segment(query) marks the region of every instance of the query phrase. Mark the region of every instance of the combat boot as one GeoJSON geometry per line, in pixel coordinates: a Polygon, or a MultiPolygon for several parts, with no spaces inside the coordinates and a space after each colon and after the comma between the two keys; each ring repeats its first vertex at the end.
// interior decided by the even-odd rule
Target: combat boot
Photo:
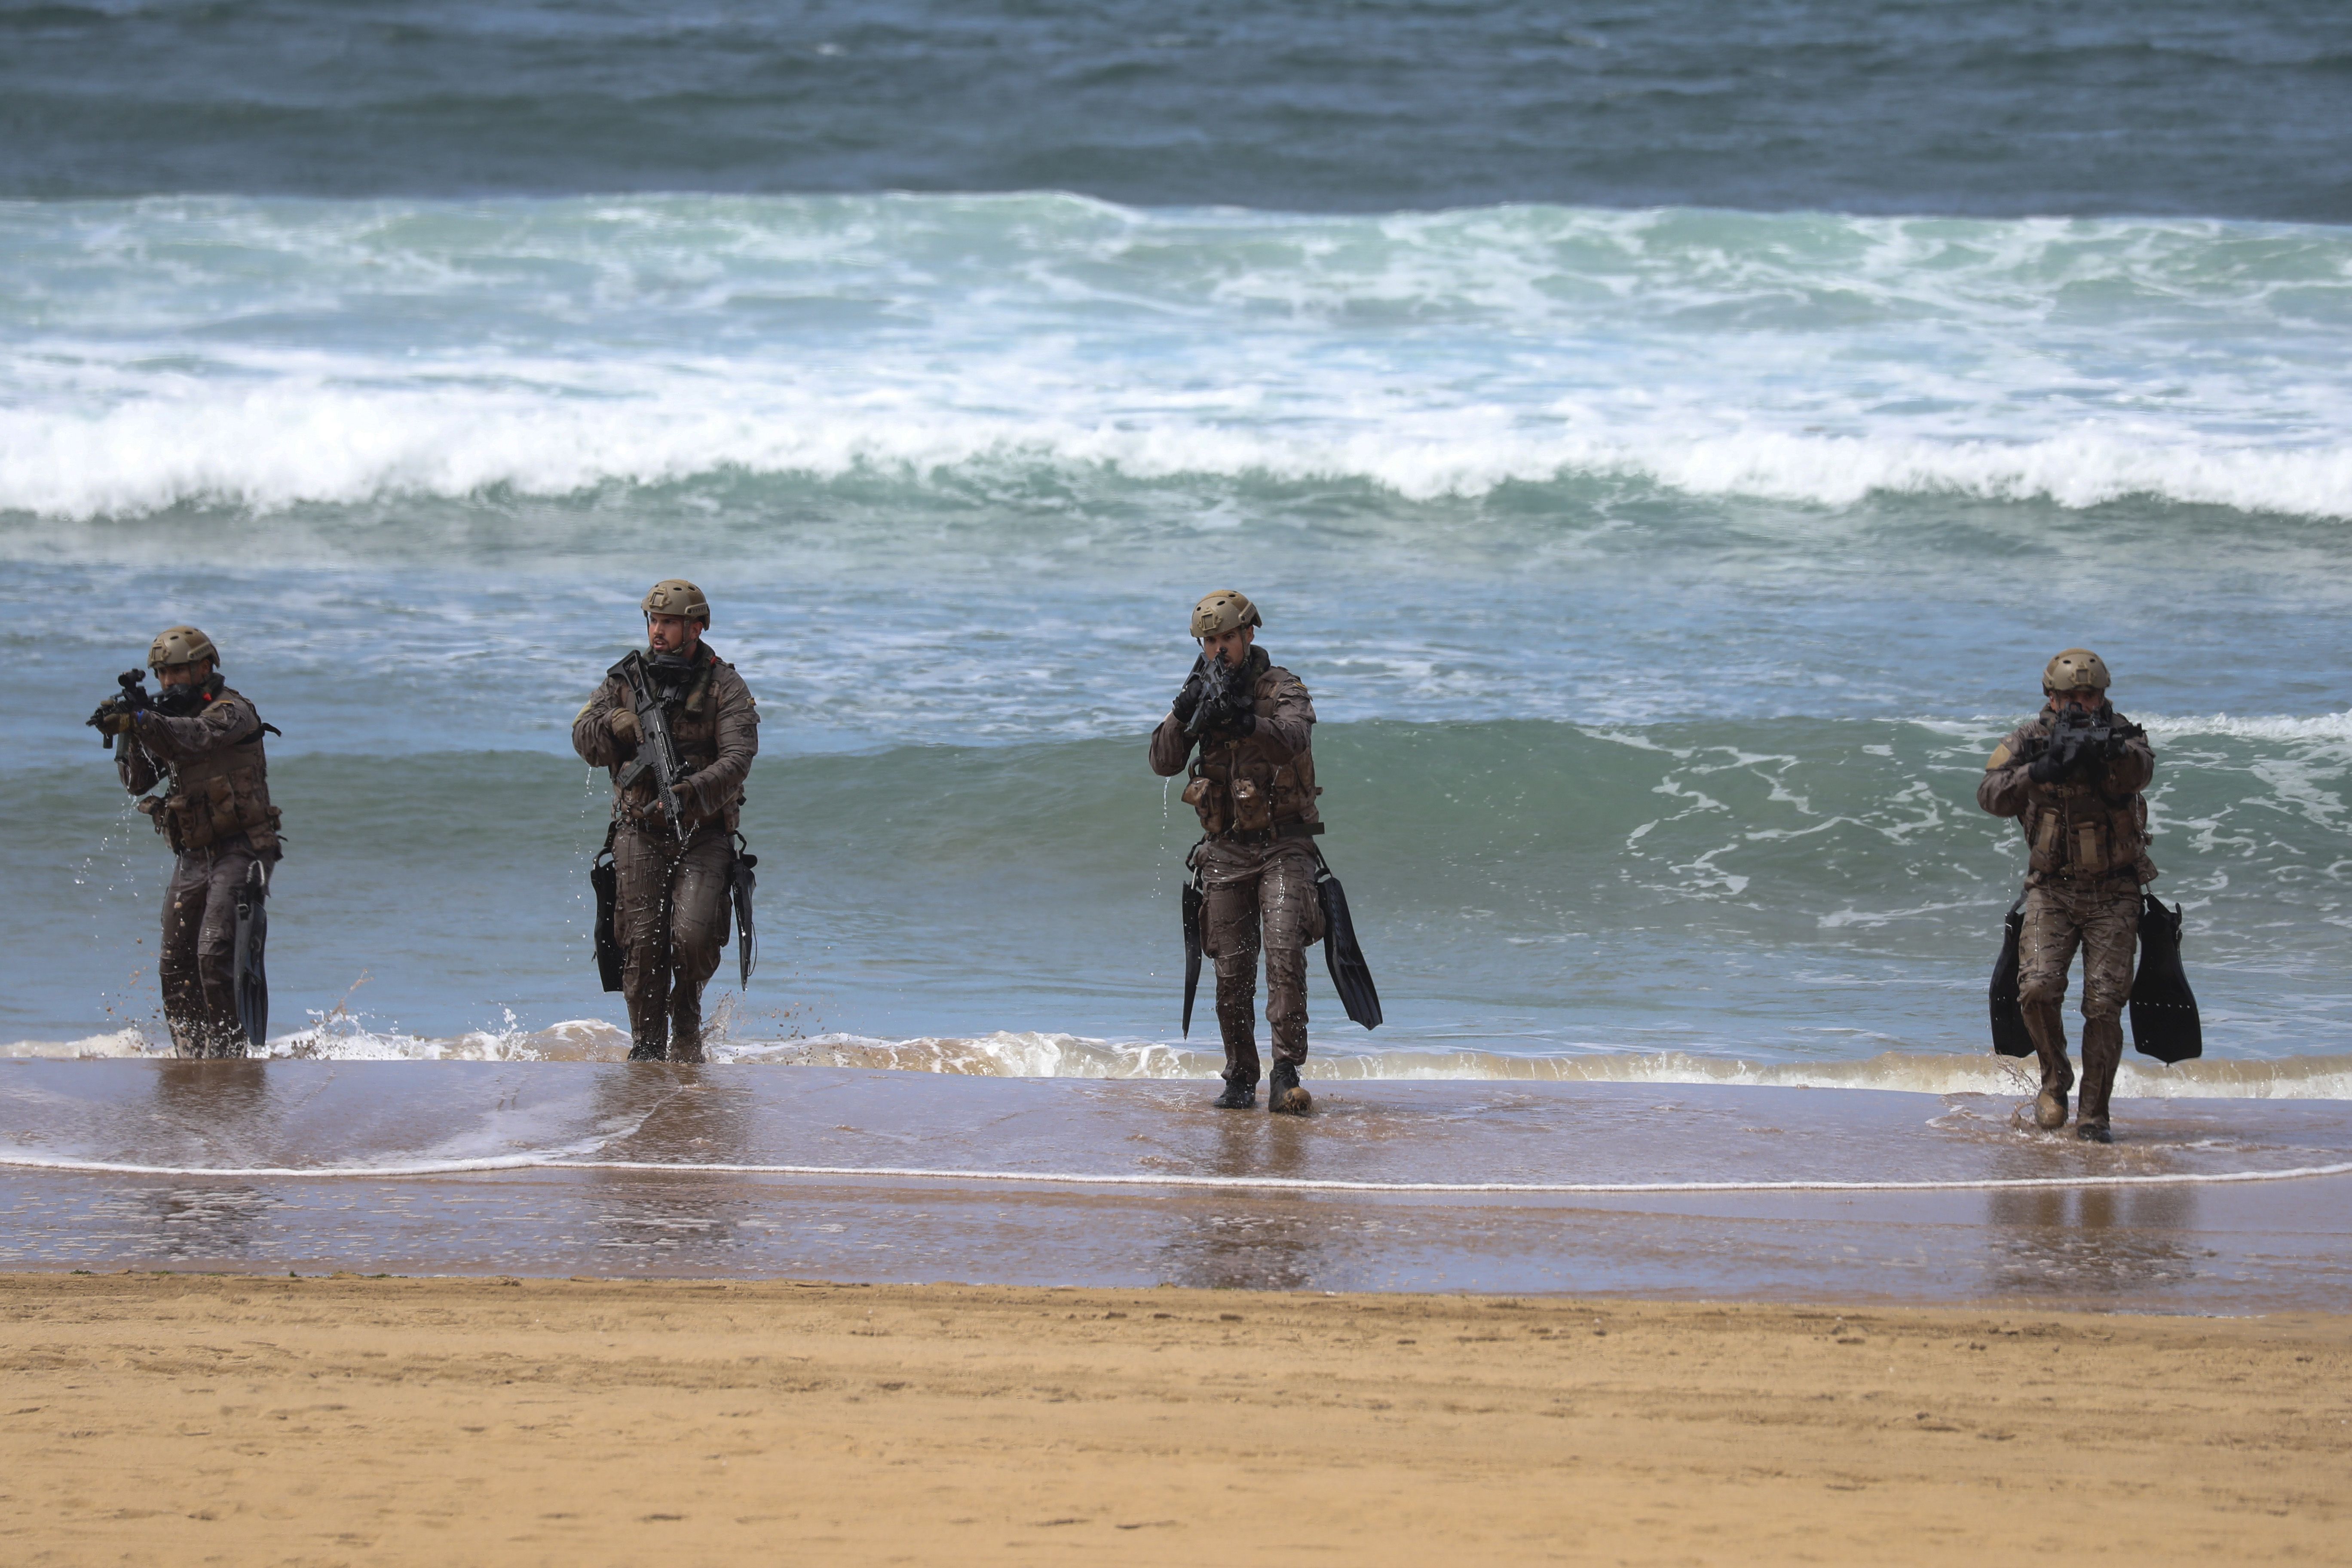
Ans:
{"type": "Polygon", "coordinates": [[[675,1062],[701,1063],[705,1061],[702,1016],[699,995],[681,979],[674,981],[669,1013],[666,1059],[675,1062]]]}
{"type": "Polygon", "coordinates": [[[1238,1079],[1226,1079],[1223,1091],[1213,1101],[1213,1108],[1248,1110],[1254,1108],[1255,1100],[1255,1081],[1238,1079]]]}
{"type": "Polygon", "coordinates": [[[627,1059],[635,1061],[665,1059],[667,1054],[665,1042],[638,1039],[633,1041],[627,1059]]]}
{"type": "Polygon", "coordinates": [[[1268,1110],[1274,1113],[1306,1116],[1312,1108],[1312,1097],[1300,1083],[1297,1067],[1286,1062],[1277,1062],[1268,1077],[1268,1110]]]}
{"type": "Polygon", "coordinates": [[[2029,1036],[2033,1039],[2042,1079],[2034,1109],[2035,1125],[2047,1131],[2064,1127],[2068,1117],[2068,1094],[2075,1079],[2067,1054],[2063,1020],[2056,1002],[2028,1005],[2021,1008],[2029,1036]]]}
{"type": "Polygon", "coordinates": [[[2094,1018],[2085,1020],[2083,1031],[2084,1081],[2079,1104],[2076,1131],[2078,1140],[2105,1143],[2112,1141],[2109,1121],[2110,1098],[2123,1051],[2123,1027],[2120,1018],[2094,1018]]]}

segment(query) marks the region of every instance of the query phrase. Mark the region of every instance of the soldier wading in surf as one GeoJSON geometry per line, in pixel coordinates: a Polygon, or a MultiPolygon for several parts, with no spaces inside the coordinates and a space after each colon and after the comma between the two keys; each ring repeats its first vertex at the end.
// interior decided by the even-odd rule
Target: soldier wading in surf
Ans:
{"type": "Polygon", "coordinates": [[[1162,777],[1190,772],[1182,797],[1199,815],[1204,836],[1187,858],[1201,888],[1202,943],[1215,968],[1216,1008],[1225,1053],[1223,1109],[1251,1109],[1261,1073],[1255,1034],[1255,987],[1259,952],[1265,953],[1274,1060],[1268,1086],[1271,1111],[1305,1115],[1312,1102],[1298,1076],[1307,1053],[1306,948],[1326,934],[1312,837],[1322,832],[1310,744],[1315,714],[1304,683],[1254,646],[1262,617],[1247,597],[1229,589],[1205,596],[1193,610],[1190,629],[1202,654],[1149,744],[1150,766],[1162,777]]]}
{"type": "Polygon", "coordinates": [[[121,677],[121,693],[104,701],[88,721],[116,752],[118,776],[177,857],[163,900],[158,967],[165,1014],[176,1053],[183,1058],[243,1057],[266,1031],[266,994],[259,985],[259,913],[272,869],[280,858],[279,811],[270,803],[263,736],[279,732],[261,721],[252,703],[224,683],[215,644],[197,627],[177,625],[153,638],[146,663],[163,688],[151,700],[134,670],[121,677]],[[244,958],[247,1005],[240,1011],[240,956],[244,958]]]}
{"type": "Polygon", "coordinates": [[[2142,887],[2158,875],[2147,852],[2147,810],[2144,792],[2156,765],[2145,731],[2115,712],[2106,699],[2110,675],[2097,654],[2075,647],[2058,654],[2044,669],[2044,710],[2011,734],[1991,754],[1976,795],[1985,812],[2020,819],[2031,855],[2018,947],[2017,998],[2042,1070],[2035,1123],[2047,1131],[2064,1126],[2074,1082],[2061,1013],[2070,967],[2078,946],[2084,956],[2082,1079],[2076,1132],[2084,1141],[2110,1142],[2109,1100],[2124,1045],[2122,1013],[2133,987],[2135,952],[2142,914],[2142,887]]]}
{"type": "Polygon", "coordinates": [[[745,780],[758,750],[758,715],[752,696],[738,673],[702,640],[711,616],[702,591],[682,579],[656,584],[642,601],[649,646],[623,658],[576,717],[572,732],[576,752],[591,764],[610,767],[614,782],[613,820],[605,845],[613,861],[599,885],[612,911],[599,920],[599,962],[625,997],[631,1029],[631,1059],[703,1060],[701,991],[718,965],[728,935],[730,898],[740,889],[742,915],[749,916],[747,857],[740,855],[737,831],[745,780]]]}

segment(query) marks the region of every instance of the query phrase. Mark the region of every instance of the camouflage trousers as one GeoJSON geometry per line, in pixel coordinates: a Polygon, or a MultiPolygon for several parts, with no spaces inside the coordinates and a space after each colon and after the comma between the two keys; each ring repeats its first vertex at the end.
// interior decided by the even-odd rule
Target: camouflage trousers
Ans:
{"type": "Polygon", "coordinates": [[[729,835],[713,826],[696,836],[681,853],[665,838],[625,824],[614,835],[615,931],[625,955],[623,990],[630,1017],[633,1050],[681,1062],[703,1060],[701,993],[719,963],[730,931],[732,842],[729,835]]]}
{"type": "Polygon", "coordinates": [[[2080,882],[2056,878],[2027,889],[2020,940],[2019,997],[2027,1029],[2034,1041],[2044,1084],[2063,1091],[2074,1083],[2061,1013],[2070,968],[2079,948],[2084,961],[2082,1059],[2084,1071],[2077,1119],[2083,1123],[2105,1124],[2124,1043],[2121,1016],[2132,986],[2142,894],[2135,879],[2105,879],[2080,882]]]}
{"type": "Polygon", "coordinates": [[[2078,948],[2084,958],[2083,1016],[2087,1019],[2119,1019],[2132,986],[2142,894],[2137,882],[2126,879],[2078,882],[2054,879],[2027,889],[2019,951],[2020,1001],[2028,1010],[2042,1003],[2054,1007],[2064,1000],[2069,972],[2078,948]]]}
{"type": "Polygon", "coordinates": [[[1217,1013],[1224,1050],[1226,1080],[1255,1086],[1262,1068],[1255,1037],[1255,994],[1259,956],[1263,951],[1267,981],[1267,1016],[1275,1063],[1297,1066],[1307,1059],[1306,948],[1324,935],[1313,852],[1296,838],[1257,847],[1214,839],[1202,842],[1193,854],[1204,883],[1203,947],[1215,964],[1217,1013]]]}
{"type": "Polygon", "coordinates": [[[158,969],[165,1015],[177,1057],[244,1057],[247,1048],[237,1013],[235,990],[234,947],[238,896],[257,857],[245,836],[238,834],[205,849],[181,852],[164,892],[158,969]]]}

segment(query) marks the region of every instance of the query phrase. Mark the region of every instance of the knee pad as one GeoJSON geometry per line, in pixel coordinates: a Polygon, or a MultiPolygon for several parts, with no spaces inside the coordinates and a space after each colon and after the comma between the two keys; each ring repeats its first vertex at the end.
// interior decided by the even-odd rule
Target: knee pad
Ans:
{"type": "Polygon", "coordinates": [[[2054,981],[2037,977],[2021,977],[2019,989],[2019,1001],[2022,1007],[2056,1006],[2063,1003],[2066,993],[2065,976],[2060,975],[2054,981]]]}

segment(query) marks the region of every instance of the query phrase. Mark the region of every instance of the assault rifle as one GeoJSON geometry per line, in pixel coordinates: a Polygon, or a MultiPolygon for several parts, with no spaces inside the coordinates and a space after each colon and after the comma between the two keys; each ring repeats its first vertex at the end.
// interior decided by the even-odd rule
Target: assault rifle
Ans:
{"type": "Polygon", "coordinates": [[[2111,711],[2095,715],[2070,707],[2060,715],[2053,728],[2053,743],[2070,760],[2089,756],[2113,761],[2123,756],[2126,729],[2115,723],[2111,711]]]}
{"type": "Polygon", "coordinates": [[[105,727],[110,717],[141,711],[150,708],[150,697],[143,686],[143,671],[131,670],[123,672],[117,679],[121,691],[102,700],[86,721],[86,726],[100,730],[102,747],[110,752],[114,749],[115,734],[105,727]]]}
{"type": "Polygon", "coordinates": [[[671,835],[682,845],[687,836],[683,806],[676,788],[690,772],[681,763],[668,726],[660,693],[639,652],[633,650],[607,672],[629,690],[641,737],[635,759],[618,775],[617,784],[625,792],[650,770],[656,795],[671,835]]]}
{"type": "Polygon", "coordinates": [[[1202,683],[1201,697],[1182,732],[1187,740],[1198,739],[1210,727],[1230,721],[1240,709],[1247,705],[1248,689],[1243,679],[1247,661],[1229,664],[1220,659],[1202,658],[1198,675],[1202,683]]]}
{"type": "Polygon", "coordinates": [[[2062,776],[2075,773],[2090,761],[2115,762],[2124,756],[2127,742],[2137,731],[2137,726],[2117,722],[2110,710],[2095,715],[2069,706],[2057,715],[2044,751],[2054,757],[2062,776]]]}

